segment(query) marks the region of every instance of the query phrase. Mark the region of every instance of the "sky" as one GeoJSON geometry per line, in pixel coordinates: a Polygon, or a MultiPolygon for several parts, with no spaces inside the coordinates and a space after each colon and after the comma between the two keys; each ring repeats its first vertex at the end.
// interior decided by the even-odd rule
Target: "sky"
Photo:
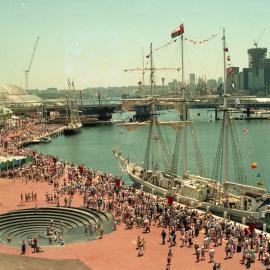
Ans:
{"type": "MultiPolygon", "coordinates": [[[[123,72],[127,68],[142,68],[143,55],[149,54],[149,45],[153,42],[153,49],[158,48],[170,41],[170,33],[183,21],[185,29],[184,37],[188,39],[184,45],[184,68],[185,80],[188,80],[189,73],[195,73],[197,78],[201,77],[208,79],[221,77],[223,72],[222,59],[222,28],[226,28],[226,38],[232,66],[247,67],[248,63],[247,49],[253,47],[253,41],[259,39],[259,47],[267,47],[270,52],[270,23],[269,16],[270,4],[269,0],[129,0],[0,0],[0,84],[13,84],[25,87],[24,70],[28,67],[36,39],[40,36],[37,48],[29,75],[29,89],[44,89],[48,87],[67,88],[67,78],[74,80],[75,88],[82,89],[89,87],[99,87],[136,85],[141,79],[141,71],[123,72]],[[208,38],[215,33],[219,35],[200,45],[193,45],[189,40],[201,41],[208,38]]],[[[153,59],[156,68],[171,67],[179,68],[181,62],[180,55],[180,44],[178,42],[159,50],[154,50],[153,59]]],[[[165,83],[175,78],[180,80],[180,74],[176,71],[161,71],[156,71],[156,83],[161,85],[161,78],[165,77],[165,83]]],[[[146,84],[148,80],[148,74],[146,74],[146,84]]]]}

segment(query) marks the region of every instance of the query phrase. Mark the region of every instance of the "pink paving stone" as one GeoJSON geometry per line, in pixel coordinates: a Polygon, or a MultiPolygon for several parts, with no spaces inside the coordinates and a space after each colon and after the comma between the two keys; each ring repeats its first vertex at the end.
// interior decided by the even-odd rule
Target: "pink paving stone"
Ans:
{"type": "MultiPolygon", "coordinates": [[[[30,248],[27,248],[26,256],[54,259],[79,259],[94,270],[135,270],[140,269],[157,270],[166,268],[166,261],[168,249],[168,244],[161,245],[161,238],[160,234],[163,229],[152,226],[151,233],[144,234],[141,229],[126,230],[124,225],[118,225],[117,231],[104,235],[103,239],[92,241],[80,242],[72,244],[68,244],[62,247],[43,247],[44,252],[36,254],[31,253],[30,248]],[[146,244],[145,256],[137,257],[136,240],[138,235],[145,238],[146,244]]],[[[32,202],[22,203],[25,205],[20,207],[20,193],[37,192],[38,200],[38,207],[47,206],[53,206],[45,202],[45,192],[53,193],[53,186],[43,182],[28,182],[28,184],[23,183],[19,180],[14,182],[12,180],[0,179],[0,213],[22,208],[28,208],[35,207],[36,202],[32,202]]],[[[213,264],[208,262],[209,257],[206,253],[206,261],[202,261],[198,263],[195,262],[194,249],[186,247],[180,248],[178,242],[176,246],[172,248],[173,254],[171,270],[182,269],[192,270],[199,269],[212,269],[213,264]]],[[[240,264],[241,254],[234,254],[234,259],[224,260],[224,246],[216,248],[215,261],[222,263],[222,270],[232,270],[245,269],[245,266],[240,264]]],[[[0,245],[0,252],[19,255],[20,251],[20,247],[16,248],[0,245]]],[[[82,206],[82,196],[75,194],[73,201],[72,206],[82,206]]],[[[261,263],[256,261],[250,269],[262,270],[266,268],[261,263]]],[[[200,233],[199,242],[202,246],[202,233],[200,233]]],[[[181,233],[177,231],[177,241],[181,233]]],[[[60,202],[63,204],[63,197],[60,202]]]]}

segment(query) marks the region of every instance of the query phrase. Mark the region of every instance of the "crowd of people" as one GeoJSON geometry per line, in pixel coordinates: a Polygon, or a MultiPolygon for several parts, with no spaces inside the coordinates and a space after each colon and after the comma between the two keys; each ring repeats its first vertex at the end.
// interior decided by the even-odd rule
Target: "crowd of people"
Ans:
{"type": "MultiPolygon", "coordinates": [[[[172,263],[172,247],[188,248],[193,247],[196,263],[209,259],[215,270],[221,270],[221,264],[215,260],[215,250],[224,247],[224,259],[229,260],[233,259],[235,253],[242,253],[241,263],[248,268],[257,260],[261,261],[267,268],[270,264],[270,241],[265,233],[241,225],[223,218],[218,218],[210,213],[205,213],[177,203],[170,204],[166,199],[124,185],[123,181],[118,177],[95,170],[89,169],[82,165],[76,166],[68,162],[63,162],[54,157],[34,152],[29,152],[30,150],[19,148],[20,142],[20,132],[12,130],[8,131],[13,132],[19,136],[10,136],[7,129],[1,132],[1,142],[6,153],[14,151],[21,154],[32,154],[33,161],[21,167],[10,169],[1,173],[1,177],[20,179],[24,181],[45,181],[53,185],[54,193],[44,193],[45,200],[49,203],[67,207],[71,206],[74,194],[80,195],[85,207],[93,208],[112,212],[115,218],[115,224],[124,223],[127,230],[139,228],[145,233],[151,233],[152,226],[159,227],[161,231],[161,243],[170,246],[166,266],[169,270],[172,263]],[[5,145],[4,133],[9,142],[5,145]]],[[[138,237],[137,244],[138,256],[143,256],[145,252],[145,240],[138,237]]],[[[37,196],[33,194],[22,194],[20,199],[26,201],[37,196]]],[[[100,225],[100,234],[102,239],[103,229],[100,225]]],[[[45,126],[37,126],[35,130],[41,129],[45,126]]],[[[26,246],[23,242],[22,253],[26,246]]],[[[29,123],[29,129],[34,132],[29,123]]],[[[92,229],[85,228],[91,233],[92,229]]]]}

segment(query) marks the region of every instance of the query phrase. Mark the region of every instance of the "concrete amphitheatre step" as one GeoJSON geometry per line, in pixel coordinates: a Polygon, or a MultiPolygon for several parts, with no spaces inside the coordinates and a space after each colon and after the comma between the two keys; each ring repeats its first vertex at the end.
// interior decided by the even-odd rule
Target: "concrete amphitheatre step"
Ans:
{"type": "MultiPolygon", "coordinates": [[[[63,224],[63,238],[65,243],[69,243],[79,241],[84,241],[96,239],[100,232],[94,231],[90,234],[88,229],[85,233],[85,226],[92,225],[92,228],[97,228],[98,224],[102,225],[104,229],[104,233],[110,233],[113,229],[113,223],[114,219],[112,214],[88,208],[81,207],[79,208],[51,207],[46,207],[37,209],[32,208],[13,211],[0,215],[0,242],[7,245],[14,246],[20,246],[21,242],[24,240],[28,241],[29,238],[37,237],[38,241],[38,245],[49,245],[49,236],[47,235],[47,231],[53,219],[53,223],[52,227],[55,234],[61,234],[61,224],[63,224]]],[[[59,245],[59,242],[53,240],[53,245],[59,245]]]]}

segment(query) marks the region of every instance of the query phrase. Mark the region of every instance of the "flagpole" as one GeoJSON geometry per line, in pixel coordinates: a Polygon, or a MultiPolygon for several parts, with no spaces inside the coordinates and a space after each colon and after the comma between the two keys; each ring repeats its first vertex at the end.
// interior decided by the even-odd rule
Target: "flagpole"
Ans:
{"type": "Polygon", "coordinates": [[[145,82],[145,72],[144,57],[144,52],[142,48],[142,65],[143,69],[142,76],[142,82],[144,88],[145,82]]]}
{"type": "MultiPolygon", "coordinates": [[[[183,101],[183,107],[182,115],[183,121],[186,121],[187,119],[186,97],[186,96],[184,84],[184,38],[184,34],[182,34],[181,37],[181,57],[182,75],[181,89],[183,101]]],[[[186,144],[187,136],[187,132],[186,125],[184,125],[183,128],[183,134],[182,153],[182,175],[184,176],[186,173],[186,160],[187,148],[186,144]]]]}
{"type": "Polygon", "coordinates": [[[223,155],[224,179],[224,185],[227,181],[228,183],[228,120],[229,116],[228,114],[227,95],[227,78],[226,59],[226,45],[225,34],[225,30],[223,27],[223,47],[224,67],[224,94],[223,92],[224,98],[224,102],[223,107],[224,105],[223,128],[223,155]]]}
{"type": "Polygon", "coordinates": [[[183,39],[184,41],[183,35],[182,33],[181,38],[181,59],[182,73],[182,85],[184,85],[184,46],[183,39]]]}
{"type": "Polygon", "coordinates": [[[223,27],[223,58],[224,64],[223,62],[224,68],[224,94],[223,92],[224,96],[224,109],[227,109],[227,76],[226,59],[226,49],[227,51],[226,45],[225,34],[225,30],[223,27]]]}
{"type": "Polygon", "coordinates": [[[150,45],[150,70],[151,74],[150,75],[150,80],[152,81],[150,81],[151,97],[153,97],[153,75],[154,77],[153,68],[153,62],[152,55],[153,57],[152,52],[152,42],[150,45]]]}

